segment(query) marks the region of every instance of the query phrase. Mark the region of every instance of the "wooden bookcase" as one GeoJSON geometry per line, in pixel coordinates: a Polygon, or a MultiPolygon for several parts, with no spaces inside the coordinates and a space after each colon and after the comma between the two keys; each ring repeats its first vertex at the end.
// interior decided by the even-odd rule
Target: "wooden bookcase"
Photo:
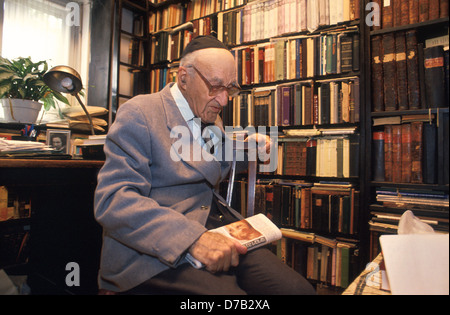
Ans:
{"type": "MultiPolygon", "coordinates": [[[[281,213],[279,222],[284,231],[285,237],[278,247],[281,257],[295,268],[302,265],[298,257],[307,256],[308,249],[316,255],[323,255],[322,262],[334,252],[328,249],[344,248],[348,243],[353,250],[351,257],[352,269],[346,280],[351,281],[374,256],[377,245],[373,224],[368,222],[372,219],[371,212],[378,211],[380,206],[376,201],[376,189],[382,187],[428,190],[448,194],[448,183],[441,182],[434,184],[376,182],[373,177],[374,153],[373,133],[380,130],[381,126],[373,126],[373,119],[407,115],[433,115],[441,127],[437,129],[440,141],[445,138],[444,126],[446,121],[448,127],[448,108],[383,111],[378,112],[373,109],[375,98],[380,94],[373,93],[372,68],[372,40],[378,36],[416,30],[418,43],[423,43],[429,38],[448,34],[448,17],[440,17],[423,21],[373,29],[366,24],[366,18],[370,11],[365,8],[370,1],[356,0],[342,0],[354,9],[347,16],[346,20],[322,25],[316,29],[308,29],[303,26],[286,30],[273,30],[268,34],[263,32],[246,34],[237,32],[231,25],[237,21],[243,21],[238,28],[247,23],[250,15],[266,14],[268,9],[264,5],[282,3],[289,6],[296,1],[238,1],[222,2],[214,8],[204,6],[215,2],[195,0],[170,0],[157,3],[147,2],[138,6],[145,9],[149,20],[146,39],[149,49],[145,59],[150,61],[143,70],[149,77],[150,83],[147,87],[149,92],[156,92],[166,84],[175,80],[177,63],[182,49],[192,37],[211,33],[229,45],[236,57],[239,77],[243,91],[240,97],[229,103],[229,111],[224,111],[223,118],[226,124],[245,127],[245,123],[253,125],[277,125],[281,133],[280,142],[282,147],[289,143],[297,143],[327,138],[326,134],[334,129],[353,129],[358,136],[357,173],[350,177],[337,176],[333,173],[308,174],[294,173],[259,174],[259,183],[290,186],[291,191],[302,191],[300,181],[314,184],[332,181],[343,186],[347,184],[358,193],[357,210],[352,222],[354,233],[344,233],[331,229],[302,228],[296,225],[295,212],[288,215],[283,224],[281,213]],[[254,62],[249,73],[245,60],[253,54],[253,60],[257,59],[261,51],[272,57],[276,53],[271,44],[282,43],[284,51],[297,41],[326,41],[328,35],[335,35],[341,39],[343,33],[356,35],[353,40],[358,40],[359,48],[353,51],[352,57],[359,59],[359,67],[340,72],[332,68],[313,68],[305,73],[277,72],[278,77],[267,79],[268,70],[254,62]],[[296,89],[312,88],[311,104],[321,104],[319,88],[331,82],[340,84],[352,80],[359,83],[356,96],[359,106],[358,118],[352,121],[328,120],[317,113],[308,120],[300,119],[299,112],[291,108],[293,114],[289,122],[279,121],[276,112],[256,117],[256,106],[264,103],[261,99],[269,97],[271,104],[276,103],[283,89],[291,88],[291,104],[295,103],[296,89]],[[255,67],[263,68],[265,72],[255,71],[255,67]],[[288,182],[297,182],[298,185],[284,185],[288,182]],[[252,104],[249,112],[245,105],[252,104]],[[255,74],[248,80],[248,73],[255,74]],[[320,132],[312,136],[311,132],[320,132]]],[[[390,1],[392,8],[385,8],[381,0],[377,2],[381,10],[380,22],[388,9],[392,9],[392,23],[398,23],[400,3],[411,3],[419,1],[390,1]],[[394,20],[394,2],[397,8],[394,20]]],[[[319,272],[316,284],[329,286],[331,282],[319,272]]],[[[443,165],[445,151],[437,150],[439,165],[443,165]]],[[[276,69],[287,67],[299,61],[288,61],[279,65],[276,69]]],[[[268,13],[269,23],[280,21],[279,17],[275,18],[268,13]]],[[[134,1],[117,1],[122,8],[134,1]]],[[[448,221],[448,210],[442,213],[443,219],[448,221]]],[[[326,55],[316,55],[316,60],[326,59],[326,55]]],[[[256,19],[252,27],[260,25],[256,19]]],[[[240,187],[245,188],[245,183],[239,183],[240,187]]],[[[318,5],[326,2],[317,0],[318,5]]],[[[344,132],[338,136],[347,137],[344,132]]]]}
{"type": "Polygon", "coordinates": [[[448,102],[445,98],[448,93],[448,36],[449,32],[448,1],[431,1],[391,1],[391,6],[381,6],[381,25],[366,29],[368,65],[365,80],[372,83],[366,85],[366,104],[370,109],[366,118],[367,130],[367,150],[366,157],[368,168],[368,202],[367,209],[370,213],[370,259],[375,258],[380,250],[378,238],[381,233],[397,233],[399,216],[408,208],[418,217],[428,223],[438,232],[448,233],[448,195],[449,191],[448,148],[448,102]],[[432,56],[442,63],[435,68],[428,69],[427,61],[430,57],[430,47],[442,45],[446,40],[447,52],[440,51],[440,56],[432,56]],[[442,102],[436,105],[429,91],[442,91],[442,102]],[[413,198],[426,198],[429,202],[412,199],[407,200],[408,194],[413,194],[413,198]],[[391,137],[391,129],[396,130],[398,137],[391,137]],[[437,81],[440,74],[443,81],[437,81]],[[431,70],[438,72],[426,73],[431,70]]]}

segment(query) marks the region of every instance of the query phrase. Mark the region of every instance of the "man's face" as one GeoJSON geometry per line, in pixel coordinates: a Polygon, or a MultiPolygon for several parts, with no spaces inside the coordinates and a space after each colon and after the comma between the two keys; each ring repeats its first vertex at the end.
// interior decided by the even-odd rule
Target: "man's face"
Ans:
{"type": "Polygon", "coordinates": [[[185,92],[185,96],[195,116],[200,117],[203,122],[208,123],[214,123],[223,107],[227,105],[229,97],[227,90],[211,97],[208,83],[213,86],[223,86],[227,87],[236,83],[236,70],[233,56],[229,51],[222,49],[207,49],[201,51],[201,57],[197,58],[195,65],[195,69],[191,68],[191,74],[187,80],[185,92]]]}
{"type": "Polygon", "coordinates": [[[53,138],[52,142],[52,146],[57,150],[61,149],[62,145],[62,139],[60,137],[56,137],[54,138],[53,138]]]}

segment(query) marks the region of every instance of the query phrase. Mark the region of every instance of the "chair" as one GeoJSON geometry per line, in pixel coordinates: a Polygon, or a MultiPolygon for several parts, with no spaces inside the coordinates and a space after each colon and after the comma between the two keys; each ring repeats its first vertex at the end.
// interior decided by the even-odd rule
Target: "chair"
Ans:
{"type": "MultiPolygon", "coordinates": [[[[248,181],[247,204],[247,217],[250,217],[254,215],[255,201],[256,182],[257,160],[253,161],[248,161],[248,181]]],[[[226,201],[229,207],[231,204],[233,194],[233,190],[236,173],[236,155],[233,155],[232,167],[230,171],[228,184],[227,191],[227,196],[226,201]]],[[[243,149],[248,151],[248,143],[243,143],[243,149]]],[[[233,143],[233,147],[236,151],[236,140],[233,143]]]]}

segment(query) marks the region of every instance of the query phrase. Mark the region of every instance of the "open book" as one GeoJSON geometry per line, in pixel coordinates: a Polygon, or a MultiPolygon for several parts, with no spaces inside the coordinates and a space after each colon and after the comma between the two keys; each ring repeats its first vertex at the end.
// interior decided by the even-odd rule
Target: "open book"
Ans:
{"type": "MultiPolygon", "coordinates": [[[[210,230],[210,232],[218,233],[237,240],[249,250],[252,250],[278,240],[282,238],[282,234],[279,228],[269,219],[263,214],[258,214],[256,215],[230,224],[216,229],[210,230]]],[[[186,260],[195,268],[200,269],[204,267],[203,264],[188,253],[186,256],[186,260]]]]}

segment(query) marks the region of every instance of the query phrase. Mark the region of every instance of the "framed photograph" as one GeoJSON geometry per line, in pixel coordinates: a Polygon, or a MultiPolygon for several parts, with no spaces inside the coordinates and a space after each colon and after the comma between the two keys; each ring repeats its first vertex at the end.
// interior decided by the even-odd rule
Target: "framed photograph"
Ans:
{"type": "Polygon", "coordinates": [[[48,145],[57,151],[57,152],[66,154],[70,154],[70,148],[71,144],[70,140],[71,138],[71,134],[70,130],[69,130],[47,129],[47,133],[46,137],[47,145],[48,145]]]}

